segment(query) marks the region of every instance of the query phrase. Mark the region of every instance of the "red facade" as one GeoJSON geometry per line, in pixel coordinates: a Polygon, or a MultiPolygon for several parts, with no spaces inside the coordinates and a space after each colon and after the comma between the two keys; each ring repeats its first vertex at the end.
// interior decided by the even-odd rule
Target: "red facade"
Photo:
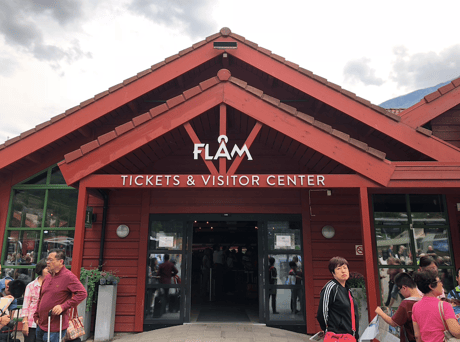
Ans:
{"type": "Polygon", "coordinates": [[[80,267],[97,266],[101,241],[101,220],[96,221],[91,229],[84,229],[85,210],[87,206],[93,207],[98,217],[102,217],[102,200],[96,190],[103,189],[109,194],[104,254],[104,268],[117,270],[122,279],[118,289],[116,331],[142,331],[145,286],[148,224],[150,214],[195,214],[217,213],[302,214],[304,271],[310,278],[305,282],[306,332],[313,333],[319,329],[315,317],[321,288],[330,277],[326,267],[331,256],[341,255],[349,261],[353,268],[366,276],[369,308],[379,304],[375,243],[370,196],[375,193],[433,193],[446,195],[456,266],[460,265],[459,232],[458,190],[460,183],[460,132],[457,128],[460,116],[459,81],[454,81],[398,115],[390,113],[226,29],[220,32],[65,112],[0,146],[0,229],[5,229],[12,186],[57,162],[67,183],[79,189],[72,272],[79,273],[80,267]],[[223,135],[228,137],[228,150],[246,145],[253,159],[248,161],[247,154],[206,161],[204,144],[209,144],[208,154],[214,156],[221,145],[216,138],[223,135]],[[130,236],[122,240],[116,236],[116,226],[127,221],[130,228],[130,236]],[[331,223],[337,231],[335,239],[327,240],[321,234],[322,227],[331,223]],[[220,50],[212,48],[215,41],[238,43],[237,49],[220,50]],[[193,158],[195,144],[203,144],[197,160],[193,158]],[[355,245],[364,245],[364,255],[356,255],[355,245]],[[193,186],[187,183],[191,175],[195,182],[193,186]],[[328,197],[325,189],[330,189],[334,195],[328,197]],[[432,131],[421,126],[431,123],[432,131]]]}

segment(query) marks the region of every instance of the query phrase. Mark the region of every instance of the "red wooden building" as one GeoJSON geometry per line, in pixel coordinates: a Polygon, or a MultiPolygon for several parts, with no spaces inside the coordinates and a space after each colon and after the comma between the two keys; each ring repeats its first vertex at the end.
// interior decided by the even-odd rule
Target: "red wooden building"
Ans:
{"type": "Polygon", "coordinates": [[[72,271],[78,274],[81,268],[100,265],[122,277],[118,290],[115,330],[135,332],[166,324],[207,321],[219,312],[219,295],[224,296],[225,311],[236,314],[227,318],[272,324],[301,326],[309,333],[317,332],[316,314],[320,290],[330,276],[327,270],[328,259],[338,254],[348,259],[352,270],[365,275],[368,306],[373,310],[388,294],[387,271],[399,267],[387,261],[393,256],[408,270],[415,269],[420,255],[432,252],[438,259],[446,288],[453,287],[455,268],[460,266],[459,231],[460,214],[460,79],[454,80],[409,109],[393,114],[223,27],[221,31],[91,98],[0,146],[0,238],[3,273],[34,267],[24,262],[28,253],[35,262],[51,248],[65,248],[72,271]],[[202,250],[215,244],[248,252],[242,262],[237,253],[229,252],[235,263],[222,277],[215,271],[210,303],[196,294],[210,295],[201,267],[202,250]],[[171,254],[180,272],[181,284],[157,284],[156,261],[162,261],[165,253],[171,254]],[[288,280],[289,262],[297,256],[304,275],[303,284],[291,285],[288,280]],[[268,280],[268,257],[273,257],[280,276],[274,285],[268,280]],[[273,314],[270,293],[276,288],[278,314],[273,314]],[[88,221],[90,207],[96,215],[92,223],[88,221]],[[170,292],[165,304],[160,300],[170,292]]]}

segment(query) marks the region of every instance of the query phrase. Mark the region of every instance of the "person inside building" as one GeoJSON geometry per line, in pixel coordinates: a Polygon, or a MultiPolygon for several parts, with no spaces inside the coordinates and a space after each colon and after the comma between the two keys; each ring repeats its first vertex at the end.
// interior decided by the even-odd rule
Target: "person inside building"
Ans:
{"type": "Polygon", "coordinates": [[[447,294],[447,298],[451,300],[453,300],[452,303],[454,311],[456,315],[456,317],[460,324],[460,305],[457,304],[460,304],[460,268],[458,268],[456,272],[456,280],[458,285],[447,294]]]}
{"type": "Polygon", "coordinates": [[[422,298],[418,292],[415,282],[408,273],[403,272],[396,275],[395,278],[395,285],[399,290],[401,294],[405,297],[392,317],[388,316],[380,307],[376,307],[375,313],[381,317],[385,322],[394,327],[401,327],[400,332],[400,342],[414,342],[415,340],[412,319],[412,306],[422,298]]]}
{"type": "Polygon", "coordinates": [[[221,299],[223,294],[224,278],[224,253],[222,249],[217,244],[213,246],[213,271],[215,282],[215,295],[216,299],[221,299]]]}
{"type": "MultiPolygon", "coordinates": [[[[403,271],[402,269],[394,268],[390,268],[386,271],[389,276],[388,291],[388,296],[385,305],[391,307],[397,297],[398,293],[397,289],[394,286],[394,280],[395,276],[403,271]]],[[[389,257],[391,258],[388,258],[388,265],[400,265],[400,260],[393,257],[389,257]]]]}
{"type": "Polygon", "coordinates": [[[317,313],[317,319],[324,334],[324,342],[334,342],[341,338],[348,338],[350,342],[359,340],[359,313],[357,305],[353,298],[353,296],[346,284],[349,277],[349,265],[347,260],[339,256],[337,256],[330,259],[328,269],[332,275],[333,279],[326,283],[320,294],[320,300],[317,313]]]}
{"type": "MultiPolygon", "coordinates": [[[[289,284],[292,285],[301,285],[302,283],[303,276],[302,271],[298,269],[297,264],[294,260],[293,260],[289,262],[290,269],[289,274],[290,281],[289,284]]],[[[302,312],[300,311],[302,310],[298,310],[297,303],[300,299],[300,306],[302,309],[302,303],[301,288],[295,288],[291,290],[291,312],[295,314],[302,312]]]]}
{"type": "Polygon", "coordinates": [[[212,252],[210,248],[205,248],[204,253],[201,264],[201,272],[202,276],[201,285],[201,290],[200,292],[202,297],[206,299],[209,294],[210,288],[209,289],[210,283],[210,272],[212,264],[211,256],[212,252]]]}
{"type": "Polygon", "coordinates": [[[422,299],[413,305],[412,316],[413,321],[414,333],[417,342],[424,341],[444,341],[444,332],[447,328],[451,334],[457,338],[460,338],[460,325],[457,320],[452,306],[448,303],[437,298],[443,293],[442,281],[439,278],[436,270],[427,270],[417,271],[414,275],[415,282],[418,288],[423,294],[422,299]]]}
{"type": "Polygon", "coordinates": [[[47,265],[44,259],[37,263],[35,268],[35,272],[38,276],[36,279],[28,284],[25,291],[24,300],[21,313],[22,321],[22,331],[24,338],[24,342],[35,342],[36,328],[37,326],[33,318],[34,313],[37,309],[38,300],[42,284],[45,277],[48,273],[47,265]]]}
{"type": "Polygon", "coordinates": [[[65,266],[65,251],[56,249],[50,251],[46,260],[47,266],[49,273],[45,277],[42,284],[39,298],[37,304],[37,309],[34,314],[33,318],[37,325],[36,332],[36,342],[47,341],[49,336],[49,342],[58,342],[60,333],[64,337],[69,324],[69,316],[67,310],[76,306],[87,297],[87,292],[78,278],[69,270],[65,266]],[[48,332],[48,313],[52,312],[50,329],[48,332]],[[60,324],[60,316],[62,313],[62,327],[60,324]]]}
{"type": "MultiPolygon", "coordinates": [[[[269,257],[269,284],[271,285],[275,285],[277,284],[278,276],[276,267],[274,266],[275,262],[275,258],[273,257],[269,257]]],[[[269,291],[269,296],[271,297],[271,301],[273,314],[279,314],[276,309],[276,303],[277,289],[275,288],[270,288],[269,291]]]]}
{"type": "MultiPolygon", "coordinates": [[[[170,260],[170,254],[164,254],[164,262],[160,265],[158,270],[159,282],[161,284],[165,284],[169,285],[172,283],[172,279],[178,272],[177,268],[174,265],[170,260]]],[[[161,314],[163,314],[166,312],[166,307],[168,303],[169,297],[169,288],[161,288],[160,290],[161,314]]]]}

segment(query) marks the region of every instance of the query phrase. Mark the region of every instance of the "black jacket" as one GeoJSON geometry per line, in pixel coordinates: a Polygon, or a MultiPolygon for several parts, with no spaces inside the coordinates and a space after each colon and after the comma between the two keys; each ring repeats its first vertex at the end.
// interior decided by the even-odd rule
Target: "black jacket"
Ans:
{"type": "MultiPolygon", "coordinates": [[[[325,285],[321,291],[319,305],[317,315],[317,319],[323,331],[329,331],[338,334],[353,334],[352,326],[350,300],[348,295],[349,291],[348,287],[343,287],[337,280],[333,279],[325,285]]],[[[355,334],[356,340],[358,340],[359,322],[359,316],[357,304],[353,299],[355,312],[355,334]]]]}

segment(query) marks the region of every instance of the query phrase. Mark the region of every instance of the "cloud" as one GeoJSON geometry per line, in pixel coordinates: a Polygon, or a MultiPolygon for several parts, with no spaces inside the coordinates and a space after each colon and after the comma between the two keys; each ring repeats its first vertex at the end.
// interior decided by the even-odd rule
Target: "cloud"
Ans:
{"type": "Polygon", "coordinates": [[[460,44],[456,44],[445,49],[438,53],[434,52],[418,53],[410,55],[404,46],[394,47],[393,52],[396,58],[392,68],[392,72],[390,76],[391,80],[396,82],[398,87],[405,87],[415,89],[424,88],[442,83],[460,76],[460,44]]]}
{"type": "Polygon", "coordinates": [[[6,44],[17,48],[18,47],[24,51],[32,54],[34,58],[43,61],[52,62],[52,67],[59,67],[59,61],[64,60],[69,63],[84,57],[91,58],[91,54],[83,52],[80,47],[77,40],[72,41],[70,47],[64,48],[56,45],[45,43],[44,33],[43,28],[50,19],[56,22],[63,28],[68,24],[78,19],[82,16],[82,11],[81,2],[69,0],[22,0],[20,1],[0,1],[0,35],[4,36],[6,44]]]}
{"type": "Polygon", "coordinates": [[[0,69],[0,75],[5,77],[9,77],[13,75],[18,66],[18,62],[15,59],[6,57],[0,57],[0,65],[2,66],[0,69]]]}
{"type": "Polygon", "coordinates": [[[352,83],[361,82],[365,85],[373,85],[380,86],[385,82],[380,78],[376,77],[374,68],[369,67],[370,59],[366,58],[362,58],[347,62],[344,68],[344,75],[346,80],[352,83]]]}
{"type": "Polygon", "coordinates": [[[143,16],[152,21],[158,23],[174,28],[181,25],[185,26],[186,33],[192,38],[203,37],[207,36],[217,31],[217,24],[211,19],[210,10],[215,3],[213,0],[199,0],[195,1],[181,0],[158,0],[154,1],[148,0],[134,0],[128,5],[128,9],[135,14],[143,16]]]}

